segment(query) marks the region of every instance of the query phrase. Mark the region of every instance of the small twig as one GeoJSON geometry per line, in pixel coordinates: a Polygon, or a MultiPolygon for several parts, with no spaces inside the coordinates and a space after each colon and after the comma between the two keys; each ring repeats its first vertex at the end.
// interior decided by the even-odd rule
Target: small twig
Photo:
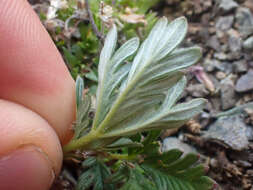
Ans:
{"type": "Polygon", "coordinates": [[[89,0],[85,0],[85,3],[86,7],[85,5],[88,14],[90,23],[91,23],[93,32],[94,32],[98,39],[102,41],[103,43],[104,39],[104,36],[100,32],[97,27],[94,20],[92,13],[90,9],[89,2],[89,0]]]}

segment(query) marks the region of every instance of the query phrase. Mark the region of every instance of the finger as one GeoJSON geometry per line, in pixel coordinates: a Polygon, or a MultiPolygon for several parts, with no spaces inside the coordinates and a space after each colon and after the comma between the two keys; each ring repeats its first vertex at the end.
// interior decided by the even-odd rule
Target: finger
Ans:
{"type": "Polygon", "coordinates": [[[55,175],[59,174],[62,160],[62,155],[61,146],[56,134],[46,121],[38,115],[30,110],[20,105],[4,100],[0,100],[0,178],[0,189],[17,190],[44,190],[49,189],[53,181],[55,175]]]}
{"type": "Polygon", "coordinates": [[[75,114],[75,105],[74,82],[69,73],[61,57],[46,31],[43,27],[38,18],[28,3],[24,0],[13,1],[13,0],[0,1],[0,88],[0,98],[17,102],[35,111],[49,122],[54,128],[63,143],[67,139],[70,134],[70,125],[74,118],[75,114]],[[66,131],[69,134],[66,137],[66,131]]]}

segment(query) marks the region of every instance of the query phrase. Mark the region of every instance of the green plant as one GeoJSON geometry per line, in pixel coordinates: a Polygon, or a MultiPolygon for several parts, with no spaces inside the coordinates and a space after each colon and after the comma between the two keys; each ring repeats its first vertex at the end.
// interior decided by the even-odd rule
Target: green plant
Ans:
{"type": "Polygon", "coordinates": [[[88,94],[83,98],[83,81],[79,76],[76,81],[77,89],[77,120],[74,128],[75,136],[63,149],[65,157],[73,156],[72,151],[79,150],[92,154],[85,159],[82,165],[84,170],[83,174],[79,178],[77,189],[87,189],[91,187],[95,189],[123,189],[152,189],[156,190],[165,189],[182,190],[180,189],[205,190],[212,188],[214,184],[212,180],[204,175],[206,169],[201,165],[197,165],[198,156],[194,154],[189,154],[183,157],[180,150],[172,150],[161,153],[158,138],[162,129],[177,128],[197,114],[201,112],[205,104],[205,99],[196,99],[186,103],[176,104],[180,97],[186,84],[186,79],[182,70],[196,63],[202,55],[199,47],[184,48],[177,48],[187,33],[187,20],[182,17],[168,23],[167,18],[161,18],[153,28],[145,41],[139,46],[139,38],[132,38],[125,43],[116,51],[117,37],[117,30],[115,24],[108,33],[100,57],[98,69],[98,87],[96,97],[96,110],[94,118],[91,117],[91,98],[88,94]]]}
{"type": "MultiPolygon", "coordinates": [[[[55,20],[62,22],[64,26],[59,25],[52,32],[50,27],[49,31],[59,50],[61,51],[74,79],[79,75],[85,79],[88,86],[92,89],[91,92],[95,94],[97,86],[98,74],[97,70],[98,62],[97,56],[100,52],[100,43],[93,31],[85,10],[85,5],[81,6],[77,4],[85,1],[83,0],[72,0],[68,2],[68,6],[60,8],[57,11],[55,20]],[[71,31],[77,31],[81,36],[73,36],[71,31]]],[[[113,23],[117,22],[120,27],[118,29],[121,34],[120,39],[120,43],[123,43],[125,40],[138,35],[142,40],[148,33],[157,19],[155,13],[148,10],[160,0],[144,0],[138,1],[127,0],[119,1],[105,0],[102,6],[108,6],[112,8],[112,15],[106,15],[103,17],[110,17],[110,21],[113,23]],[[133,9],[135,15],[142,15],[146,23],[129,23],[120,19],[120,15],[126,14],[126,9],[128,8],[133,9]]],[[[92,12],[96,26],[97,26],[101,33],[108,31],[108,23],[102,19],[103,15],[101,17],[101,0],[89,0],[90,8],[92,12]]],[[[45,13],[40,13],[41,19],[46,22],[46,18],[45,13]]]]}

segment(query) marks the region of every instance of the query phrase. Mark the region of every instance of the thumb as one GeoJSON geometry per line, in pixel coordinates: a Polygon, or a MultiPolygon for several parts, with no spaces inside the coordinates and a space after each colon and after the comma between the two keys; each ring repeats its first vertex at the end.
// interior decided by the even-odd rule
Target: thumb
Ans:
{"type": "Polygon", "coordinates": [[[5,100],[0,100],[0,175],[0,190],[46,190],[50,188],[55,176],[59,173],[62,161],[62,152],[59,140],[56,134],[46,121],[37,114],[22,106],[5,100]]]}

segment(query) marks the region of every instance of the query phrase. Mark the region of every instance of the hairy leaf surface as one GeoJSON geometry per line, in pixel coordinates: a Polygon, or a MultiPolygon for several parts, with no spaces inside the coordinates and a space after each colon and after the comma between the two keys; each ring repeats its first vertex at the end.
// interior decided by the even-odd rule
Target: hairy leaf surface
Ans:
{"type": "Polygon", "coordinates": [[[181,17],[168,24],[167,18],[163,18],[159,20],[150,33],[147,39],[143,42],[136,55],[132,63],[125,64],[124,61],[136,51],[139,45],[137,37],[126,42],[119,50],[115,51],[117,36],[116,27],[112,28],[107,37],[101,54],[99,68],[99,85],[97,95],[97,107],[95,119],[92,131],[97,129],[103,134],[103,138],[119,136],[130,135],[143,131],[154,129],[161,129],[165,128],[178,127],[195,115],[201,111],[205,103],[203,99],[194,100],[188,103],[174,106],[184,89],[186,82],[184,74],[181,70],[190,66],[198,61],[201,56],[200,48],[196,47],[181,49],[176,49],[184,38],[187,30],[187,22],[185,18],[181,17]]]}

